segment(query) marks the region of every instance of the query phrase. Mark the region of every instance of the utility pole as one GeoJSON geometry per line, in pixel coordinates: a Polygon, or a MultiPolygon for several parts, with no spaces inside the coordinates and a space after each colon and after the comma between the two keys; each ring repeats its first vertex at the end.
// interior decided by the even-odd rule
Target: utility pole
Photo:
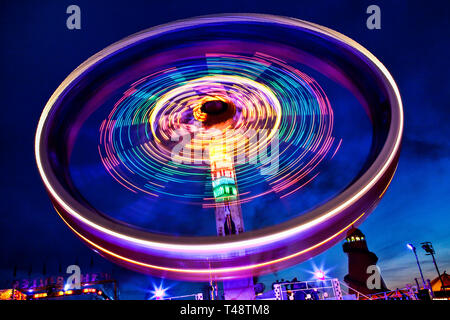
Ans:
{"type": "MultiPolygon", "coordinates": [[[[412,250],[415,256],[416,260],[420,273],[420,274],[424,288],[426,287],[426,283],[424,279],[424,278],[420,264],[417,254],[415,246],[410,243],[408,243],[407,246],[410,250],[412,250]]],[[[418,284],[418,289],[420,289],[420,287],[418,284]]],[[[417,280],[416,281],[417,283],[417,280]]]]}

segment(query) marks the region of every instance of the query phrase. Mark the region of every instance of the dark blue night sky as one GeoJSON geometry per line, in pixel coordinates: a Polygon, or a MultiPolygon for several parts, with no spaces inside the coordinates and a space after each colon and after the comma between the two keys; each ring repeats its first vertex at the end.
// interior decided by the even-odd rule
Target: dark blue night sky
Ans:
{"type": "MultiPolygon", "coordinates": [[[[450,122],[449,35],[450,5],[443,1],[271,1],[178,1],[145,1],[129,0],[120,2],[104,1],[3,1],[0,5],[0,40],[2,44],[0,54],[2,111],[0,143],[2,152],[0,160],[3,175],[0,181],[0,287],[12,280],[14,265],[27,274],[31,265],[33,276],[38,277],[45,263],[48,273],[56,272],[60,263],[64,266],[78,262],[82,268],[94,259],[94,268],[113,273],[119,281],[122,298],[148,298],[146,291],[162,281],[116,267],[91,251],[66,227],[55,212],[41,182],[34,160],[34,134],[40,114],[47,100],[63,79],[84,60],[115,41],[141,30],[178,19],[213,13],[249,12],[285,15],[317,23],[334,29],[354,39],[374,54],[389,70],[396,81],[402,95],[405,114],[405,128],[402,153],[396,175],[382,201],[370,217],[362,224],[361,229],[367,236],[369,249],[377,254],[382,274],[389,288],[401,287],[419,277],[413,254],[406,249],[406,243],[433,242],[441,271],[450,270],[450,221],[449,215],[450,175],[450,122]],[[80,5],[82,17],[82,30],[68,30],[66,26],[66,7],[72,4],[80,5]],[[366,8],[373,3],[381,7],[382,30],[367,30],[366,25],[366,8]]],[[[329,275],[342,279],[347,271],[347,260],[341,246],[337,246],[305,263],[260,279],[268,285],[276,279],[297,277],[308,281],[313,265],[329,269],[329,275]]],[[[197,292],[201,285],[164,280],[164,284],[170,285],[169,293],[175,295],[197,292]]],[[[419,254],[426,278],[434,279],[436,275],[430,258],[419,248],[419,254]]]]}

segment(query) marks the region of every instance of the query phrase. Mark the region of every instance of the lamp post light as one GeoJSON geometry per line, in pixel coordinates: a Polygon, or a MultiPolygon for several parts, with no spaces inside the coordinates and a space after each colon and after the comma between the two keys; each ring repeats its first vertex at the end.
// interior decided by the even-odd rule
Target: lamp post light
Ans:
{"type": "Polygon", "coordinates": [[[422,244],[422,248],[427,252],[427,255],[431,255],[432,257],[432,259],[439,277],[441,284],[441,290],[445,292],[446,291],[444,283],[439,270],[434,256],[435,252],[435,251],[431,243],[432,242],[424,242],[420,244],[422,244]]]}
{"type": "MultiPolygon", "coordinates": [[[[408,243],[407,246],[413,252],[415,256],[416,260],[420,273],[422,281],[424,287],[425,289],[426,285],[423,275],[419,260],[417,254],[415,246],[410,243],[408,243]]],[[[419,287],[418,289],[420,289],[419,287]]]]}
{"type": "Polygon", "coordinates": [[[321,270],[318,270],[314,272],[314,274],[315,278],[321,281],[324,281],[326,277],[325,272],[321,270]]]}
{"type": "MultiPolygon", "coordinates": [[[[319,279],[322,289],[322,299],[323,301],[325,297],[324,295],[325,291],[324,286],[324,282],[326,278],[326,275],[324,271],[322,270],[317,270],[314,272],[314,276],[318,281],[319,279]]],[[[319,294],[319,300],[320,298],[320,292],[317,292],[318,296],[319,294]]],[[[314,290],[316,290],[315,288],[314,290]]]]}
{"type": "Polygon", "coordinates": [[[150,292],[154,295],[149,299],[163,300],[167,294],[166,295],[166,290],[169,288],[163,288],[162,284],[161,283],[159,287],[156,287],[154,284],[154,290],[150,292]]]}

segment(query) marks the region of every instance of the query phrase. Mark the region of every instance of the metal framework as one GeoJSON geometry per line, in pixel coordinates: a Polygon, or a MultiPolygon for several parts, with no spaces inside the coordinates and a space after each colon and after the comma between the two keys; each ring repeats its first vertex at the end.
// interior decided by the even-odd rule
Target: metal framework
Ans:
{"type": "Polygon", "coordinates": [[[300,294],[302,300],[343,300],[343,298],[339,280],[336,278],[330,278],[330,279],[307,281],[274,283],[274,292],[275,300],[297,300],[296,297],[300,294]]]}

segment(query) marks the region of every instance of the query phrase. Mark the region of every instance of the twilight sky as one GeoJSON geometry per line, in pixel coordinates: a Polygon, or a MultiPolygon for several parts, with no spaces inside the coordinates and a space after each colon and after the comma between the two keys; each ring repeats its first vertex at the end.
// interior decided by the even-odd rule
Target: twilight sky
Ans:
{"type": "MultiPolygon", "coordinates": [[[[173,20],[206,14],[228,12],[251,12],[276,14],[295,17],[332,28],[354,39],[373,53],[389,70],[398,84],[403,99],[405,115],[405,128],[402,153],[396,175],[379,206],[360,227],[367,237],[369,249],[378,255],[381,271],[389,288],[402,287],[419,276],[413,255],[405,246],[408,241],[419,247],[420,242],[431,241],[435,248],[440,269],[450,271],[450,224],[448,199],[450,194],[450,154],[449,103],[450,99],[448,26],[450,6],[441,1],[296,1],[172,1],[146,1],[128,0],[122,5],[105,1],[14,1],[0,3],[0,39],[2,46],[0,53],[0,75],[2,106],[0,145],[3,150],[0,159],[3,176],[0,182],[1,201],[0,210],[0,279],[12,279],[12,270],[15,265],[26,274],[32,265],[32,275],[38,277],[44,262],[49,273],[58,268],[58,264],[68,265],[78,261],[82,267],[89,264],[92,256],[97,268],[108,272],[112,270],[120,282],[122,298],[145,298],[142,291],[151,288],[153,282],[159,284],[160,280],[141,275],[115,267],[88,249],[72,234],[55,213],[38,175],[34,158],[34,135],[39,116],[47,100],[60,83],[73,69],[90,56],[115,41],[143,29],[173,20]],[[82,30],[70,31],[65,27],[66,7],[71,4],[80,5],[82,17],[82,30]],[[372,4],[379,4],[382,17],[382,30],[367,30],[365,23],[367,17],[366,8],[372,4]]],[[[276,279],[309,279],[313,265],[323,265],[333,277],[343,278],[347,271],[347,260],[340,244],[312,260],[261,279],[268,285],[276,279]]],[[[170,294],[184,294],[196,291],[201,285],[163,280],[170,286],[170,294]]],[[[426,278],[434,279],[436,275],[430,258],[418,250],[426,278]]]]}

